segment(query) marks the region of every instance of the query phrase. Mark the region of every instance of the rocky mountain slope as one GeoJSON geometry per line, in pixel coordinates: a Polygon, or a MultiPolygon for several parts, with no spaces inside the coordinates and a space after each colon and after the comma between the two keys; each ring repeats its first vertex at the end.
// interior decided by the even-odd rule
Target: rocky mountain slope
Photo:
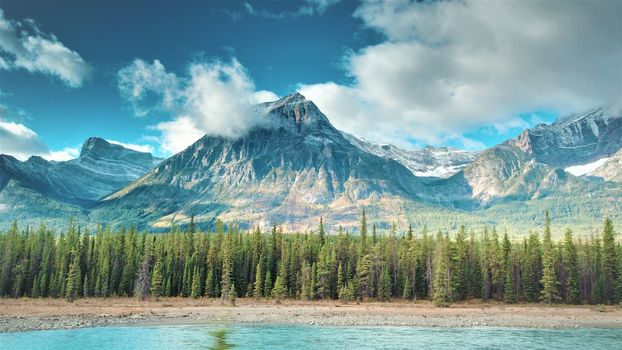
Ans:
{"type": "Polygon", "coordinates": [[[381,157],[392,159],[402,164],[412,172],[415,176],[424,177],[435,177],[446,178],[456,173],[471,163],[472,163],[480,152],[475,151],[461,150],[449,147],[435,147],[429,146],[419,149],[405,149],[386,143],[382,144],[376,143],[361,139],[347,133],[343,133],[344,137],[356,146],[363,150],[381,157]]]}
{"type": "Polygon", "coordinates": [[[83,144],[80,156],[73,160],[58,162],[50,162],[36,155],[23,162],[6,155],[0,155],[0,221],[21,217],[38,219],[61,217],[65,220],[69,216],[79,217],[84,216],[84,210],[106,195],[125,186],[145,173],[159,163],[162,159],[154,158],[151,154],[134,151],[98,138],[90,138],[83,144]]]}
{"type": "Polygon", "coordinates": [[[185,222],[193,214],[198,221],[210,220],[216,216],[226,220],[265,225],[275,222],[301,225],[314,224],[320,215],[328,216],[327,220],[342,221],[356,220],[361,206],[383,202],[379,209],[387,217],[404,214],[399,208],[401,202],[413,200],[422,189],[419,181],[410,170],[397,161],[366,152],[354,145],[332,126],[326,116],[312,103],[298,93],[264,105],[263,117],[268,121],[239,139],[205,136],[185,150],[168,159],[134,183],[108,197],[100,203],[94,213],[97,218],[107,219],[122,216],[132,223],[136,217],[146,219],[152,227],[167,227],[173,222],[185,222]]]}
{"type": "Polygon", "coordinates": [[[69,215],[84,222],[132,225],[149,230],[166,230],[172,225],[186,225],[193,215],[197,224],[210,226],[216,218],[246,226],[281,224],[286,229],[314,229],[320,216],[332,230],[338,225],[357,227],[361,208],[366,208],[369,220],[384,229],[395,223],[401,226],[427,224],[434,228],[455,229],[460,223],[477,227],[499,225],[519,231],[542,221],[543,212],[548,209],[560,223],[588,232],[607,212],[622,223],[622,191],[620,169],[622,154],[622,116],[598,110],[527,129],[516,138],[480,152],[461,151],[447,148],[404,149],[387,144],[375,144],[338,131],[314,104],[298,93],[258,106],[261,123],[242,137],[234,139],[206,135],[181,152],[161,162],[148,154],[132,151],[96,138],[87,140],[78,159],[67,162],[48,162],[35,156],[23,163],[9,156],[0,156],[0,224],[14,218],[66,220],[69,215]],[[579,174],[573,169],[589,166],[589,171],[579,174]]]}
{"type": "Polygon", "coordinates": [[[597,109],[585,114],[567,117],[559,120],[550,125],[540,124],[533,128],[525,130],[519,137],[509,143],[531,156],[539,162],[556,167],[564,168],[572,165],[589,163],[604,157],[609,157],[618,151],[622,145],[622,116],[607,113],[602,109],[597,109]]]}
{"type": "Polygon", "coordinates": [[[602,179],[606,181],[618,182],[618,183],[622,182],[622,149],[621,149],[611,157],[607,157],[603,164],[599,166],[594,170],[587,173],[588,176],[597,177],[602,179]]]}

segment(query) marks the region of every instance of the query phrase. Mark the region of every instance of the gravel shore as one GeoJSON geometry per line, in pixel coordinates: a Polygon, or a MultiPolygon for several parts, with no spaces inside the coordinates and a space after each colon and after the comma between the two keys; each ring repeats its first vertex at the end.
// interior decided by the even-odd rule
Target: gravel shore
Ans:
{"type": "Polygon", "coordinates": [[[609,328],[622,328],[622,306],[599,307],[593,306],[548,306],[537,304],[506,305],[502,304],[474,302],[455,304],[448,308],[436,308],[426,301],[414,303],[410,302],[343,304],[336,302],[309,302],[287,301],[279,305],[269,301],[261,302],[254,300],[238,300],[235,307],[221,305],[220,300],[170,298],[154,301],[141,302],[127,298],[109,298],[105,299],[81,299],[71,303],[56,299],[0,299],[0,332],[10,332],[107,326],[133,326],[199,324],[280,324],[336,326],[398,326],[421,327],[495,327],[562,328],[598,327],[609,328]]]}

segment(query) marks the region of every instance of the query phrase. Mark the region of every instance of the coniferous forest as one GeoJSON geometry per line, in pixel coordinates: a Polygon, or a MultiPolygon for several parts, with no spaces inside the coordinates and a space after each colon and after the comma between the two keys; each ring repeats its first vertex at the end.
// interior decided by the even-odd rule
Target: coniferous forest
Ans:
{"type": "Polygon", "coordinates": [[[336,234],[326,234],[321,219],[317,231],[306,233],[285,233],[276,226],[270,232],[244,231],[217,221],[215,232],[197,232],[192,220],[187,229],[163,234],[140,233],[133,229],[112,230],[103,228],[91,233],[71,223],[63,232],[57,233],[44,227],[19,229],[17,222],[8,231],[0,233],[0,295],[7,297],[56,297],[70,300],[85,297],[133,296],[142,299],[174,296],[223,298],[223,302],[233,302],[237,297],[270,298],[278,302],[286,297],[307,300],[323,299],[388,301],[396,299],[414,300],[429,299],[437,306],[447,306],[453,302],[470,299],[495,300],[507,303],[532,302],[579,304],[616,304],[622,300],[622,247],[615,239],[614,227],[607,218],[598,234],[588,237],[575,237],[569,229],[558,242],[551,239],[550,218],[547,212],[544,232],[530,232],[525,238],[513,239],[495,229],[472,233],[462,226],[457,232],[428,233],[426,228],[401,232],[394,228],[380,234],[372,224],[369,228],[363,211],[358,235],[340,229],[336,234]]]}

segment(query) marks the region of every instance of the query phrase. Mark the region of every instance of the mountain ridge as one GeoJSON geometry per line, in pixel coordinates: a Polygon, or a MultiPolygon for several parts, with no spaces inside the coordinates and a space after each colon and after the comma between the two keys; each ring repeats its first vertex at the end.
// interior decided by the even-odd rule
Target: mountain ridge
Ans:
{"type": "Polygon", "coordinates": [[[598,157],[611,156],[622,147],[621,116],[605,114],[600,108],[588,113],[527,129],[515,138],[485,150],[475,152],[442,148],[405,149],[389,144],[377,144],[337,130],[313,102],[298,94],[291,94],[276,101],[259,104],[257,108],[261,122],[241,137],[233,138],[206,135],[182,151],[162,161],[144,153],[132,151],[98,138],[89,138],[85,142],[79,158],[60,165],[35,156],[23,163],[7,156],[0,157],[0,222],[9,204],[6,200],[8,192],[32,199],[53,215],[79,217],[85,222],[131,225],[148,230],[165,230],[174,225],[186,225],[193,216],[197,224],[210,225],[217,218],[247,226],[267,227],[273,224],[285,225],[291,230],[304,230],[316,227],[318,218],[323,217],[326,225],[357,225],[361,208],[366,208],[369,220],[384,229],[395,223],[401,225],[430,223],[447,228],[460,222],[478,225],[521,224],[538,217],[547,209],[574,226],[598,221],[604,211],[618,213],[622,210],[622,187],[604,177],[596,182],[597,175],[577,177],[563,170],[569,165],[579,165],[598,157]],[[46,196],[48,182],[35,181],[44,171],[23,171],[21,181],[31,184],[25,187],[8,169],[44,169],[60,167],[86,172],[92,176],[91,183],[97,183],[97,178],[117,174],[124,184],[108,191],[101,190],[83,202],[73,202],[62,196],[46,196]]]}

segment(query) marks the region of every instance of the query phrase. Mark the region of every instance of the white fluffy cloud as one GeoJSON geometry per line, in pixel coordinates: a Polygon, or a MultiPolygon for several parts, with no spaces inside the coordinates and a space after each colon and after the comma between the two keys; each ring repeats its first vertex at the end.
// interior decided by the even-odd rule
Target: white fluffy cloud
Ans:
{"type": "Polygon", "coordinates": [[[365,48],[348,56],[346,68],[355,81],[352,85],[341,85],[331,82],[314,85],[301,85],[300,92],[315,101],[337,126],[349,132],[372,139],[388,141],[407,141],[412,137],[424,143],[437,144],[453,141],[468,146],[472,141],[461,135],[484,125],[491,125],[501,132],[521,123],[516,114],[542,109],[553,109],[563,114],[578,112],[598,106],[621,106],[622,92],[622,51],[621,2],[499,2],[463,1],[415,2],[408,0],[364,1],[354,14],[366,24],[384,34],[386,39],[383,43],[365,48]]]}
{"type": "Polygon", "coordinates": [[[79,154],[78,148],[65,148],[59,151],[50,151],[42,141],[37,133],[24,125],[19,123],[4,120],[0,119],[0,154],[5,154],[13,156],[20,160],[25,160],[34,155],[40,156],[48,160],[59,161],[67,160],[76,158],[79,154]]]}
{"type": "Polygon", "coordinates": [[[8,154],[22,160],[27,159],[30,155],[43,153],[47,152],[47,148],[35,132],[22,124],[13,122],[0,120],[0,154],[8,154]]]}
{"type": "Polygon", "coordinates": [[[160,145],[161,151],[165,154],[174,154],[181,151],[203,136],[205,133],[198,128],[192,118],[185,116],[175,118],[174,120],[159,123],[151,128],[161,132],[160,145]]]}
{"type": "Polygon", "coordinates": [[[47,160],[54,161],[65,161],[77,158],[80,154],[80,147],[66,147],[59,151],[49,151],[46,153],[40,155],[47,160]]]}
{"type": "Polygon", "coordinates": [[[92,69],[90,65],[84,61],[78,53],[66,47],[52,34],[43,34],[32,20],[18,21],[10,20],[5,17],[2,9],[0,9],[0,70],[24,69],[30,72],[47,74],[58,78],[71,87],[79,87],[90,76],[92,69]]]}
{"type": "Polygon", "coordinates": [[[151,64],[137,58],[133,63],[119,71],[119,88],[121,93],[133,106],[137,115],[143,116],[152,112],[162,112],[170,115],[172,120],[157,124],[152,128],[162,133],[161,142],[162,151],[168,154],[178,152],[194,142],[203,135],[221,136],[234,138],[245,134],[248,130],[262,122],[258,117],[255,105],[260,102],[277,99],[277,95],[268,91],[256,91],[254,84],[244,68],[235,58],[228,62],[217,61],[206,63],[193,63],[188,68],[187,75],[181,77],[167,71],[157,59],[151,64]]]}

